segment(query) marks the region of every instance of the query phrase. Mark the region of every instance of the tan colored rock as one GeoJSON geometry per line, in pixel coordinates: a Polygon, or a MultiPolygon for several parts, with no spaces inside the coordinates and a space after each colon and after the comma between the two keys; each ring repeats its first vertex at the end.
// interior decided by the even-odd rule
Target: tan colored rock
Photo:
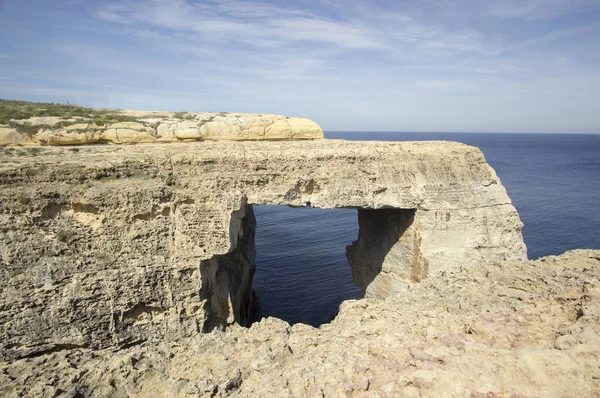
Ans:
{"type": "Polygon", "coordinates": [[[108,125],[109,128],[129,130],[146,131],[150,130],[147,126],[142,123],[132,122],[119,122],[117,123],[113,123],[108,125]]]}
{"type": "Polygon", "coordinates": [[[114,110],[113,112],[120,115],[129,116],[141,119],[146,118],[161,118],[159,119],[172,118],[176,112],[155,111],[133,110],[114,110]]]}
{"type": "Polygon", "coordinates": [[[218,115],[204,123],[201,128],[203,137],[207,140],[229,140],[236,141],[259,140],[280,140],[303,139],[319,139],[323,138],[323,131],[317,124],[307,119],[294,118],[290,118],[274,115],[227,114],[223,116],[218,115]]]}
{"type": "Polygon", "coordinates": [[[131,122],[120,122],[107,125],[107,129],[101,133],[101,140],[116,143],[149,143],[156,142],[155,130],[141,123],[131,122]]]}
{"type": "Polygon", "coordinates": [[[94,130],[72,130],[60,129],[58,130],[44,129],[32,138],[31,141],[35,143],[41,143],[51,145],[78,145],[94,143],[100,140],[100,134],[94,130]]]}
{"type": "Polygon", "coordinates": [[[142,111],[111,111],[108,116],[120,115],[135,119],[126,122],[110,123],[98,127],[95,120],[81,117],[68,119],[56,117],[36,117],[14,122],[41,127],[39,133],[31,137],[4,132],[5,139],[1,145],[12,144],[42,143],[52,145],[79,145],[101,141],[109,143],[149,143],[187,141],[248,141],[271,140],[323,139],[323,132],[317,124],[307,119],[289,118],[283,116],[230,113],[186,113],[182,119],[172,112],[142,111]],[[74,123],[61,127],[53,127],[62,122],[74,123]],[[95,133],[100,130],[105,130],[99,135],[95,133]]]}
{"type": "Polygon", "coordinates": [[[463,396],[537,397],[560,396],[592,397],[600,395],[600,251],[579,250],[534,261],[474,263],[427,280],[383,301],[369,299],[345,301],[333,322],[316,329],[302,324],[291,326],[279,319],[267,318],[247,329],[232,325],[226,333],[216,332],[168,343],[146,343],[117,351],[64,348],[60,351],[0,365],[0,394],[5,397],[66,395],[160,397],[210,396],[253,397],[280,396],[286,397],[321,396],[393,397],[412,396],[430,397],[463,396]],[[508,295],[508,290],[526,293],[526,298],[508,295]],[[555,340],[571,341],[555,350],[555,340]]]}
{"type": "Polygon", "coordinates": [[[272,124],[265,127],[265,139],[270,140],[280,140],[287,139],[294,136],[288,119],[275,119],[272,124]]]}
{"type": "Polygon", "coordinates": [[[181,140],[200,140],[203,138],[200,131],[200,127],[198,122],[194,120],[188,121],[172,121],[159,123],[157,129],[157,142],[171,142],[181,140]]]}
{"type": "Polygon", "coordinates": [[[83,131],[96,130],[98,126],[91,125],[87,123],[77,123],[67,126],[66,125],[63,129],[67,132],[77,131],[79,130],[83,131]]]}
{"type": "Polygon", "coordinates": [[[52,116],[44,116],[40,117],[32,117],[27,119],[15,120],[12,121],[21,124],[26,124],[37,125],[48,126],[52,127],[59,123],[66,122],[72,122],[76,121],[82,118],[67,118],[52,116]]]}
{"type": "MultiPolygon", "coordinates": [[[[167,341],[225,327],[233,321],[245,324],[251,316],[251,278],[253,267],[253,223],[248,204],[270,204],[332,208],[357,208],[361,230],[357,242],[387,241],[387,247],[348,256],[356,281],[370,297],[383,298],[405,290],[410,286],[485,260],[518,260],[527,257],[521,234],[521,222],[502,185],[477,148],[450,142],[350,142],[339,140],[308,141],[238,142],[209,142],[115,146],[99,145],[74,148],[42,147],[35,156],[13,154],[4,148],[0,168],[0,252],[3,256],[0,283],[0,335],[2,354],[9,358],[32,355],[67,345],[94,347],[124,346],[142,341],[167,341]],[[382,218],[387,228],[375,229],[366,227],[382,218]]],[[[141,127],[122,123],[114,132],[141,127]]]]}
{"type": "Polygon", "coordinates": [[[26,137],[22,134],[17,132],[16,129],[7,127],[0,127],[0,145],[6,145],[15,144],[23,141],[26,137]]]}
{"type": "Polygon", "coordinates": [[[290,118],[286,121],[289,123],[292,133],[292,139],[309,139],[322,138],[323,134],[322,130],[319,125],[312,121],[308,119],[302,118],[290,118]]]}

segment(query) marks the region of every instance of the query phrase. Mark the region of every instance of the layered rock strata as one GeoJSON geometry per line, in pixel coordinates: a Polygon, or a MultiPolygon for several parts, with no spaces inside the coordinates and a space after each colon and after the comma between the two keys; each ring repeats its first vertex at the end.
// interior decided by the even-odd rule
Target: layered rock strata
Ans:
{"type": "Polygon", "coordinates": [[[176,342],[148,343],[117,351],[80,349],[65,350],[9,363],[0,361],[0,395],[7,397],[35,396],[138,397],[417,397],[594,397],[600,394],[600,251],[583,250],[527,262],[498,261],[464,264],[417,284],[407,285],[403,291],[384,300],[366,299],[344,302],[335,321],[317,329],[301,324],[292,326],[273,318],[265,319],[248,329],[234,326],[225,333],[203,334],[176,342]]]}
{"type": "Polygon", "coordinates": [[[34,117],[27,119],[11,121],[18,127],[0,126],[0,145],[20,145],[37,144],[60,145],[79,145],[97,143],[151,143],[205,141],[289,140],[319,139],[323,138],[323,132],[319,125],[309,119],[272,115],[229,113],[186,113],[129,111],[112,111],[108,120],[79,117],[62,118],[58,117],[34,117]]]}
{"type": "Polygon", "coordinates": [[[0,171],[0,253],[2,276],[0,283],[0,338],[3,357],[11,359],[78,347],[125,347],[147,341],[170,341],[225,327],[235,321],[247,325],[252,299],[251,284],[254,262],[252,204],[358,208],[360,231],[358,241],[347,251],[356,281],[369,297],[381,299],[406,290],[407,284],[436,278],[455,269],[491,260],[525,260],[527,252],[521,236],[521,222],[500,181],[477,148],[451,142],[353,142],[320,140],[281,142],[211,142],[109,146],[2,148],[0,171]]]}

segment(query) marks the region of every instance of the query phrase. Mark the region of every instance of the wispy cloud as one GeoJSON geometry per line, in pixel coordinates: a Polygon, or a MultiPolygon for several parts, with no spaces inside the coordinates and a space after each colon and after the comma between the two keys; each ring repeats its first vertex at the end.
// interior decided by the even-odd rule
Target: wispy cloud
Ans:
{"type": "Polygon", "coordinates": [[[587,31],[596,30],[600,28],[600,22],[596,23],[570,28],[558,30],[544,35],[533,37],[529,39],[517,42],[506,47],[497,52],[496,55],[513,50],[541,43],[558,39],[567,36],[573,35],[587,31]]]}
{"type": "Polygon", "coordinates": [[[154,0],[149,2],[132,2],[110,5],[95,13],[96,17],[111,22],[127,25],[148,27],[145,31],[156,29],[166,29],[173,32],[187,32],[207,42],[241,42],[262,47],[282,46],[301,41],[325,43],[346,48],[375,49],[385,47],[367,31],[357,26],[316,16],[310,12],[294,8],[280,7],[265,3],[254,3],[250,4],[242,2],[214,1],[202,4],[194,4],[181,0],[168,1],[154,0]]]}
{"type": "Polygon", "coordinates": [[[600,30],[600,23],[594,23],[592,24],[559,30],[546,34],[530,38],[510,44],[486,54],[478,54],[470,58],[465,59],[458,63],[457,66],[465,66],[470,63],[487,55],[490,55],[496,57],[508,52],[536,45],[541,43],[548,42],[576,34],[594,30],[600,30]]]}
{"type": "Polygon", "coordinates": [[[584,10],[597,4],[597,0],[572,0],[568,1],[560,0],[488,0],[482,3],[484,11],[490,16],[504,18],[514,18],[526,20],[539,20],[551,18],[578,10],[584,10]]]}

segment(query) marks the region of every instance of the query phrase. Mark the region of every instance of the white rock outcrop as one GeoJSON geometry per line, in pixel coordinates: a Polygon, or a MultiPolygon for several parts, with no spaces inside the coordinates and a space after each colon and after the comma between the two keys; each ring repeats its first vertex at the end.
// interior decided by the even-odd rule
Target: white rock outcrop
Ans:
{"type": "Polygon", "coordinates": [[[28,127],[35,132],[30,135],[20,133],[16,127],[0,127],[0,145],[11,145],[18,144],[79,145],[97,143],[157,143],[187,141],[238,141],[323,139],[323,132],[319,125],[308,119],[272,115],[229,113],[187,113],[128,111],[115,111],[110,113],[107,119],[124,119],[114,122],[82,117],[70,118],[48,117],[34,117],[13,122],[28,127]]]}

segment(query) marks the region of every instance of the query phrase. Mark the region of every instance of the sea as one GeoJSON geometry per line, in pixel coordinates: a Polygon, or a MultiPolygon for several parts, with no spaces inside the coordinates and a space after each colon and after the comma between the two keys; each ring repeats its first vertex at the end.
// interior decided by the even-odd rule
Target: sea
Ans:
{"type": "MultiPolygon", "coordinates": [[[[479,147],[505,187],[524,224],[523,235],[530,259],[559,254],[572,249],[600,249],[600,135],[565,134],[460,133],[326,132],[324,137],[332,139],[391,141],[423,141],[432,140],[455,141],[479,147]]],[[[317,327],[332,320],[336,316],[341,301],[361,298],[361,292],[353,283],[350,267],[345,256],[345,248],[358,238],[357,209],[341,209],[294,208],[283,206],[254,205],[257,222],[256,243],[256,271],[253,286],[257,296],[255,321],[267,317],[277,317],[291,324],[304,323],[317,327]]]]}

